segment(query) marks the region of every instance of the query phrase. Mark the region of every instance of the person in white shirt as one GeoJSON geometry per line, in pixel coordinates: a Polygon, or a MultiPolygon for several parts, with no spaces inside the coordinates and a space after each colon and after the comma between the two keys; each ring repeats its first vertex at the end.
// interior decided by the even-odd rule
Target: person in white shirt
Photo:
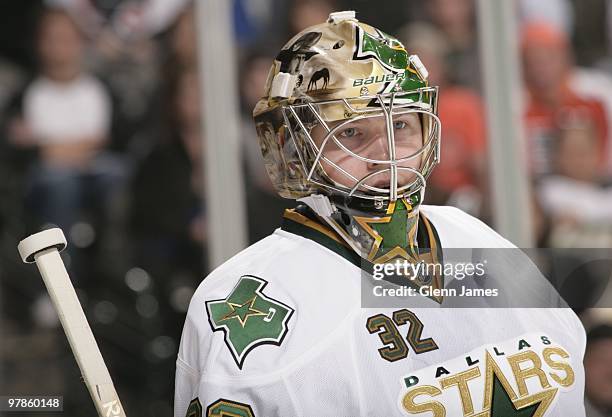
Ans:
{"type": "Polygon", "coordinates": [[[22,92],[18,113],[11,123],[9,140],[14,147],[37,149],[38,160],[31,170],[27,200],[30,211],[40,224],[53,223],[68,232],[77,222],[85,201],[97,201],[100,206],[106,207],[114,194],[120,189],[126,176],[123,162],[116,156],[105,151],[111,133],[112,107],[110,95],[102,83],[84,69],[84,37],[68,13],[60,9],[48,8],[41,11],[36,36],[36,46],[39,68],[39,72],[22,92]]]}

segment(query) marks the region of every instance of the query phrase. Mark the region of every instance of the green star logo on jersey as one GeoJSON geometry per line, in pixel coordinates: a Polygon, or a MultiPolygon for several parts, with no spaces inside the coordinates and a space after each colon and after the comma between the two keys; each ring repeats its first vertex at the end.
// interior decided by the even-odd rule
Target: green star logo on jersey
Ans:
{"type": "Polygon", "coordinates": [[[358,224],[373,238],[373,243],[369,253],[367,259],[375,263],[383,263],[398,257],[414,262],[418,261],[418,256],[415,250],[414,243],[418,218],[417,214],[411,210],[412,206],[404,198],[397,201],[390,203],[387,212],[387,216],[373,218],[356,216],[354,217],[358,224]]]}
{"type": "Polygon", "coordinates": [[[490,353],[487,350],[486,357],[486,367],[487,381],[485,384],[485,411],[474,416],[475,417],[544,417],[547,411],[550,407],[558,391],[557,388],[549,389],[530,395],[519,398],[510,385],[490,353]]]}
{"type": "Polygon", "coordinates": [[[405,204],[402,200],[397,200],[395,209],[386,223],[378,223],[372,224],[372,228],[377,232],[377,234],[383,237],[380,248],[389,249],[396,247],[407,248],[409,243],[407,230],[408,228],[408,210],[405,204]]]}
{"type": "Polygon", "coordinates": [[[490,414],[491,417],[533,417],[541,403],[539,401],[529,406],[518,409],[513,403],[508,393],[507,393],[497,377],[494,377],[494,385],[492,395],[492,402],[490,414]]]}
{"type": "Polygon", "coordinates": [[[225,299],[207,301],[206,304],[209,321],[213,331],[224,331],[224,339],[238,367],[242,369],[245,358],[250,351],[261,344],[267,344],[280,345],[288,330],[287,324],[294,310],[288,306],[261,293],[268,282],[260,278],[246,275],[241,277],[238,283],[225,299]]]}
{"type": "Polygon", "coordinates": [[[494,373],[493,375],[493,386],[487,390],[490,394],[490,409],[481,413],[474,415],[474,417],[543,417],[550,406],[557,392],[557,389],[551,389],[529,396],[519,399],[512,399],[511,395],[515,393],[509,393],[494,373]]]}

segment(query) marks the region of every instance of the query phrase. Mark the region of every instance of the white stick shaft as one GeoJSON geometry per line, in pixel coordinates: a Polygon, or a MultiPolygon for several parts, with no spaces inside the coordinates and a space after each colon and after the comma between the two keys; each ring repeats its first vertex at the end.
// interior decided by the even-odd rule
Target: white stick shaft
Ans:
{"type": "Polygon", "coordinates": [[[35,255],[35,260],[59,317],[87,387],[95,404],[99,417],[126,417],[109,373],[85,316],[73,286],[57,249],[53,248],[42,251],[35,255]]]}

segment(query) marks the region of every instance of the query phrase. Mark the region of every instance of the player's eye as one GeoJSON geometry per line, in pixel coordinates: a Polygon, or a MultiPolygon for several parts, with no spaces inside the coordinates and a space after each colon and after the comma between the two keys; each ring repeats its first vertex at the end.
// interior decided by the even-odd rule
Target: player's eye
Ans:
{"type": "Polygon", "coordinates": [[[405,121],[397,120],[399,121],[394,121],[394,129],[397,130],[403,129],[407,127],[407,123],[405,121]]]}
{"type": "Polygon", "coordinates": [[[352,128],[347,128],[343,130],[342,131],[339,136],[347,138],[353,137],[357,135],[357,133],[358,133],[356,128],[350,127],[352,128]]]}

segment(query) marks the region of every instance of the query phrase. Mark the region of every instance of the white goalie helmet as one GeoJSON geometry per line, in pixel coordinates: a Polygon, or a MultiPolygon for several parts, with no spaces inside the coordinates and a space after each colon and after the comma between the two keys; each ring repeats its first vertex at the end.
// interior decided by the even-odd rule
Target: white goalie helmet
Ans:
{"type": "Polygon", "coordinates": [[[394,201],[413,194],[425,187],[427,177],[439,159],[440,122],[436,114],[437,87],[428,87],[426,70],[418,58],[409,54],[398,40],[356,20],[352,11],[332,14],[328,21],[300,32],[281,49],[270,70],[263,97],[255,107],[254,116],[261,147],[269,176],[281,196],[289,198],[300,198],[315,193],[339,195],[382,201],[394,201]],[[367,168],[344,162],[351,157],[367,168]],[[423,139],[417,144],[412,142],[417,135],[416,128],[423,139]]]}

